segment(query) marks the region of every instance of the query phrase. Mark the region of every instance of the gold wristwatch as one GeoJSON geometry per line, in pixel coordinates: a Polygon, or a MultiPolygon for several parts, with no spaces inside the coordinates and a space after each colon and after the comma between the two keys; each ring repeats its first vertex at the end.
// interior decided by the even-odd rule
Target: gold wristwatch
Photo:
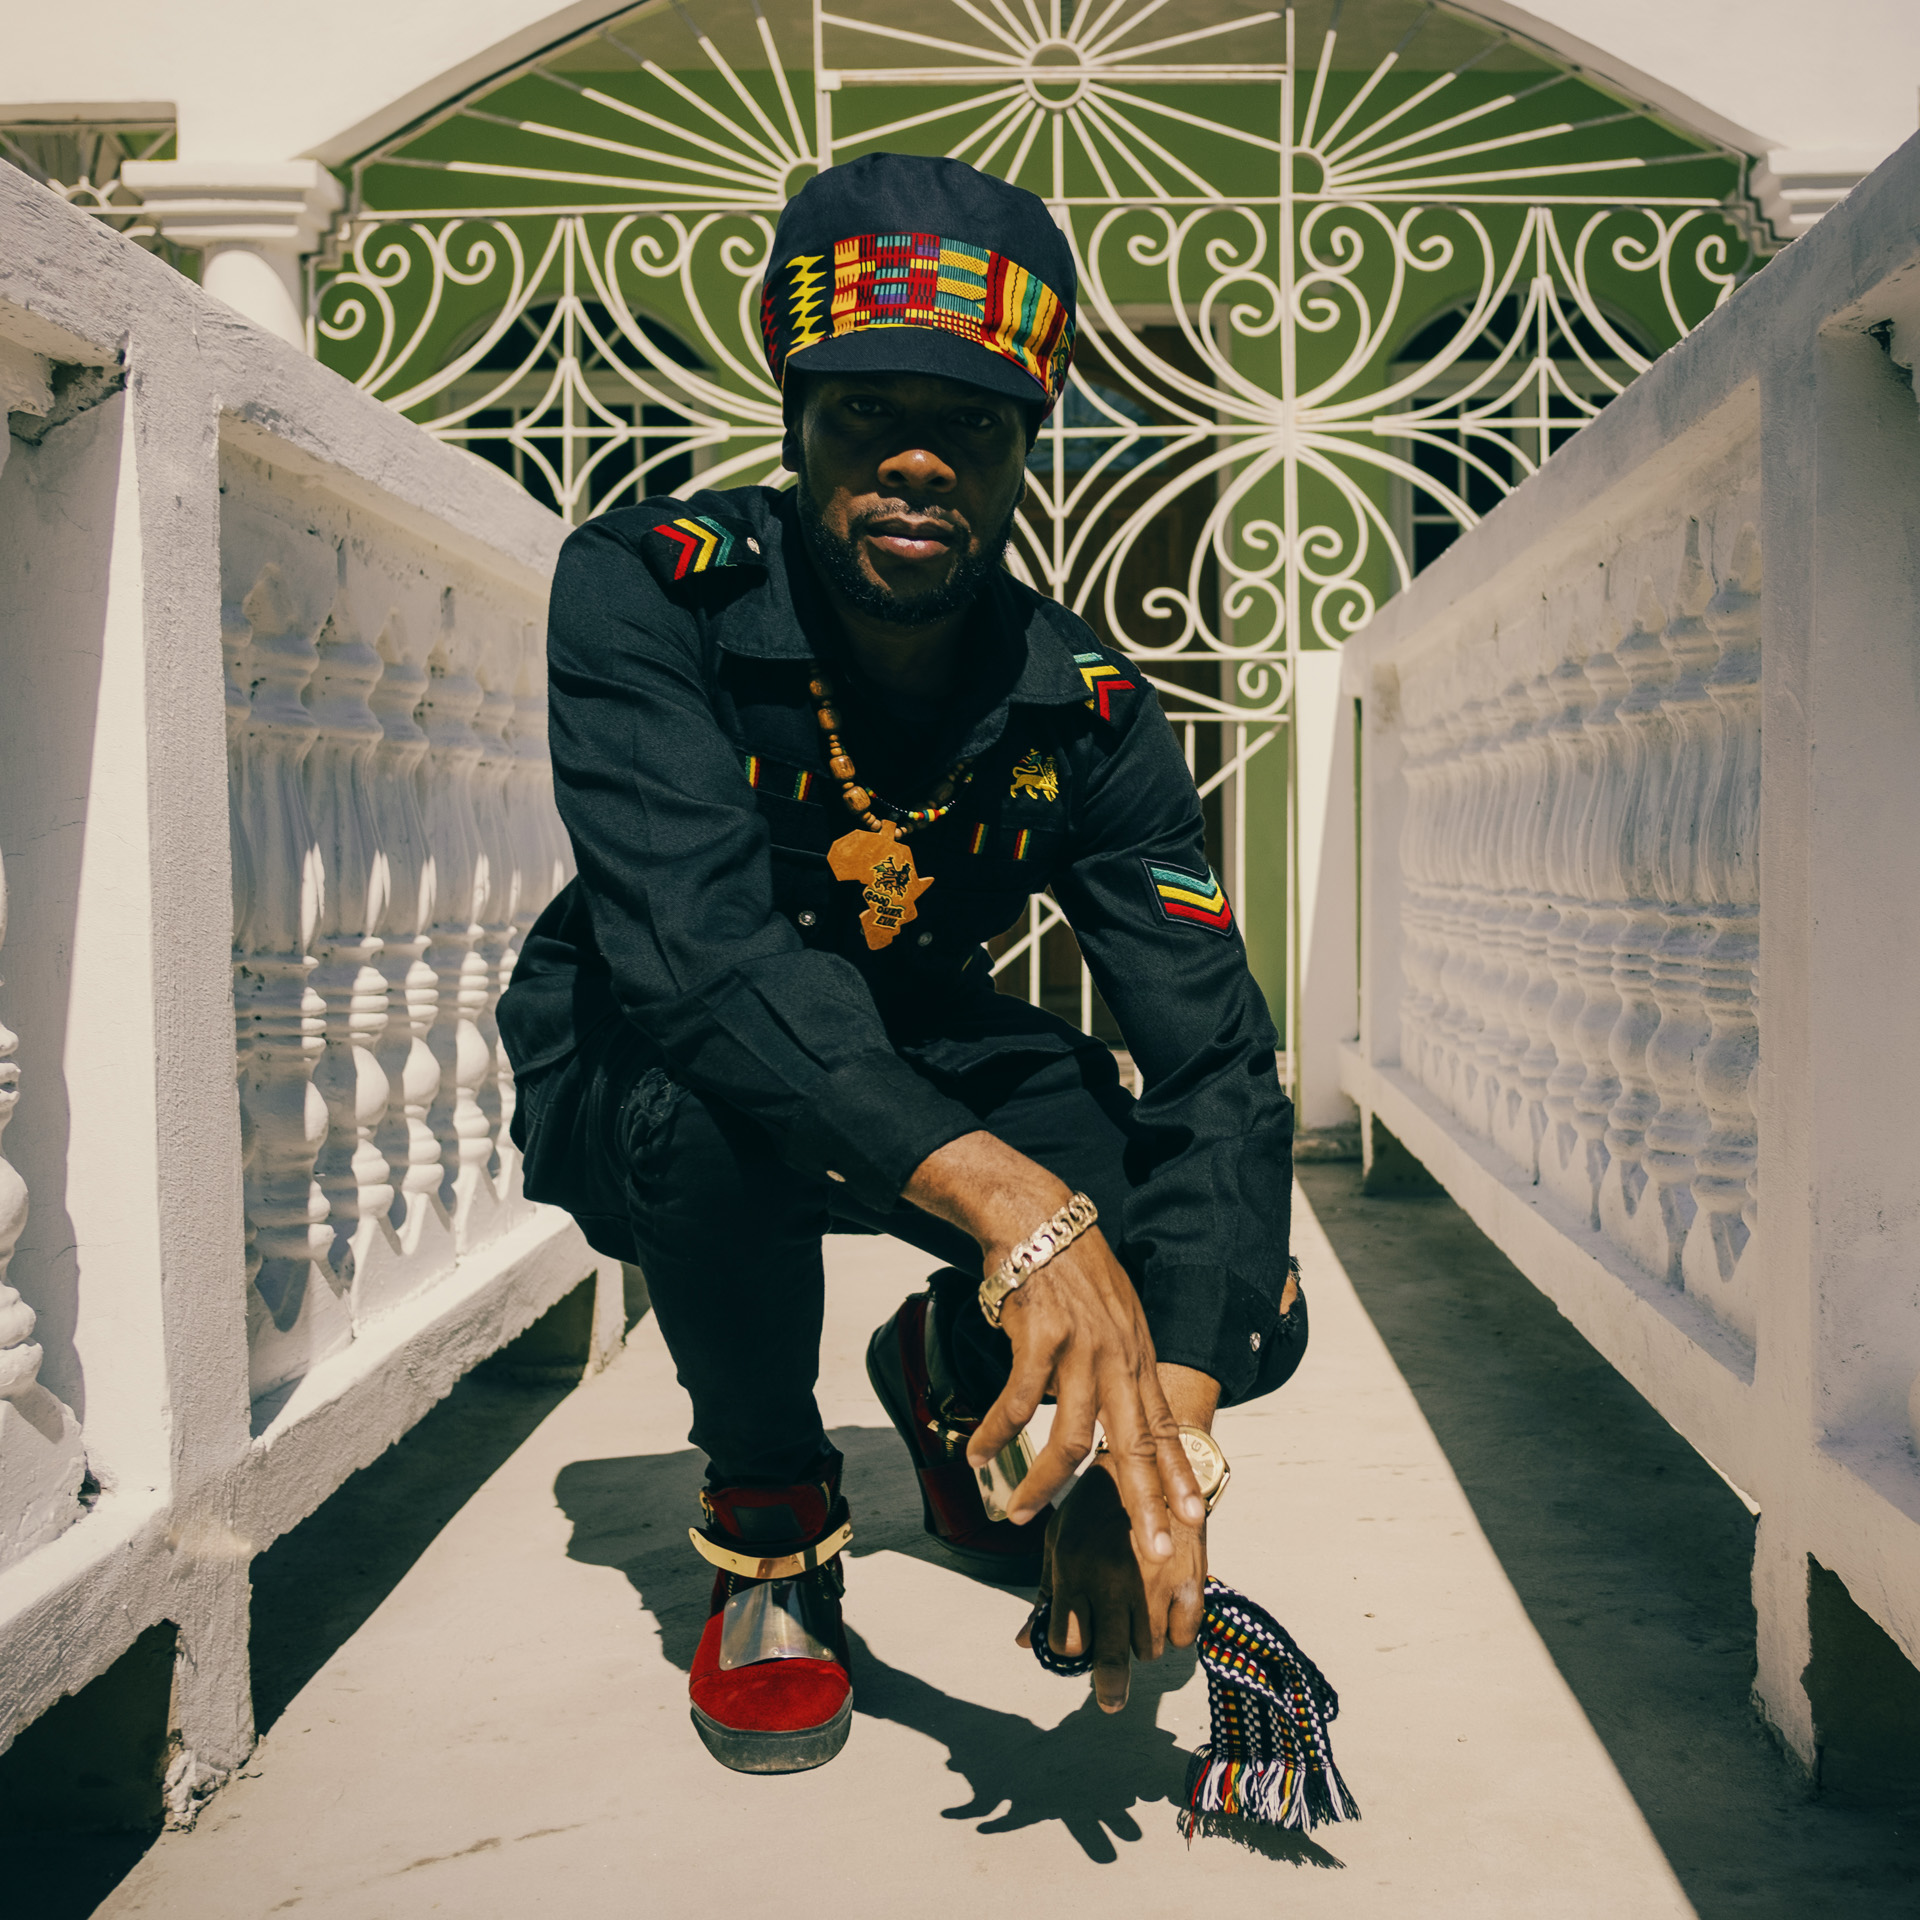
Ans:
{"type": "Polygon", "coordinates": [[[1212,1513],[1231,1478],[1231,1468],[1221,1447],[1208,1431],[1196,1425],[1181,1424],[1178,1429],[1180,1440],[1192,1467],[1208,1512],[1212,1513]]]}

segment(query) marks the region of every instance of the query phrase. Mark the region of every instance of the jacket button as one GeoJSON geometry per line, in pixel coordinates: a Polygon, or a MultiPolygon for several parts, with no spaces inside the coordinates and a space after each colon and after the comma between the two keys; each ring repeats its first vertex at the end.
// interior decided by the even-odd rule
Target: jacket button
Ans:
{"type": "Polygon", "coordinates": [[[813,910],[803,910],[797,916],[798,925],[805,928],[811,928],[816,924],[817,916],[813,910]]]}
{"type": "Polygon", "coordinates": [[[1254,1353],[1258,1353],[1261,1347],[1262,1341],[1260,1333],[1256,1331],[1250,1334],[1250,1348],[1254,1353]]]}
{"type": "Polygon", "coordinates": [[[923,931],[917,938],[916,944],[923,949],[932,944],[934,937],[931,932],[923,931]]]}
{"type": "Polygon", "coordinates": [[[836,1183],[846,1184],[846,1177],[841,1173],[831,1169],[826,1170],[828,1179],[836,1183]]]}

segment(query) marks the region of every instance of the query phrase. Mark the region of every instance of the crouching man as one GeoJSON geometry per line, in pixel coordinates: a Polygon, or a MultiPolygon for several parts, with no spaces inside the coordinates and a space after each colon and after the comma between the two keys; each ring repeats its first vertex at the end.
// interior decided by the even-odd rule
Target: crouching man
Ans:
{"type": "Polygon", "coordinates": [[[561,555],[549,623],[555,793],[579,871],[534,927],[498,1016],[520,1089],[514,1125],[529,1195],[570,1209],[596,1248],[641,1266],[710,1466],[693,1546],[716,1568],[711,1615],[691,1673],[694,1726],[722,1764],[753,1772],[821,1765],[846,1741],[853,1693],[839,1606],[850,1513],[814,1398],[823,1309],[822,1235],[847,1230],[893,1234],[941,1266],[872,1338],[867,1368],[919,1474],[927,1531],[966,1566],[1051,1593],[1050,1647],[1092,1658],[1101,1705],[1125,1703],[1129,1663],[1192,1641],[1201,1615],[1206,1515],[1228,1472],[1210,1429],[1215,1410],[1275,1389],[1299,1364],[1307,1318],[1288,1276],[1291,1109],[1275,1078],[1275,1034],[1203,843],[1202,809],[1180,749],[1148,686],[1076,618],[1002,570],[1030,446],[1065,384],[1075,325],[1071,251],[1040,200],[959,162],[879,154],[819,174],[784,210],[770,255],[761,314],[797,485],[652,499],[581,527],[561,555]],[[984,946],[1046,889],[1063,909],[1145,1080],[1139,1101],[1121,1088],[1109,1049],[1041,1010],[995,992],[984,946]],[[1019,1436],[1043,1399],[1057,1405],[1048,1444],[1029,1460],[1019,1436]]]}

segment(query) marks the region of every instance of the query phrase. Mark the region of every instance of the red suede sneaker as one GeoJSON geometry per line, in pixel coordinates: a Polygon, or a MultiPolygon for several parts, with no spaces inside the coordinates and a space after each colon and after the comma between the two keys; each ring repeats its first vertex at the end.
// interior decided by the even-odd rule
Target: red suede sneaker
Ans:
{"type": "Polygon", "coordinates": [[[966,1443],[979,1424],[979,1416],[961,1407],[952,1389],[933,1384],[928,1341],[932,1296],[928,1291],[908,1297],[896,1314],[871,1337],[866,1362],[869,1381],[911,1453],[921,1486],[925,1531],[969,1570],[1008,1584],[1031,1584],[1039,1579],[1045,1515],[1021,1526],[989,1518],[974,1471],[965,1458],[966,1443]]]}
{"type": "Polygon", "coordinates": [[[852,1690],[841,1610],[844,1579],[840,1556],[852,1534],[846,1503],[838,1496],[838,1464],[828,1480],[775,1488],[734,1487],[701,1494],[709,1528],[689,1531],[695,1548],[717,1568],[710,1615],[693,1662],[689,1686],[692,1722],[713,1757],[735,1771],[781,1774],[820,1766],[840,1752],[851,1730],[852,1690]]]}

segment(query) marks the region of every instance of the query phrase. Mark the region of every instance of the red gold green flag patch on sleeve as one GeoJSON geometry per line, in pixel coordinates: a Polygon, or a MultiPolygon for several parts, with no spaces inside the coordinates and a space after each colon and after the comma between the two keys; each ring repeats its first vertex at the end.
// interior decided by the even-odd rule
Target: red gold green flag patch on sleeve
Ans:
{"type": "Polygon", "coordinates": [[[1167,920],[1194,924],[1228,937],[1234,932],[1232,908],[1221,884],[1208,868],[1196,874],[1180,867],[1145,859],[1143,864],[1159,908],[1167,920]]]}

